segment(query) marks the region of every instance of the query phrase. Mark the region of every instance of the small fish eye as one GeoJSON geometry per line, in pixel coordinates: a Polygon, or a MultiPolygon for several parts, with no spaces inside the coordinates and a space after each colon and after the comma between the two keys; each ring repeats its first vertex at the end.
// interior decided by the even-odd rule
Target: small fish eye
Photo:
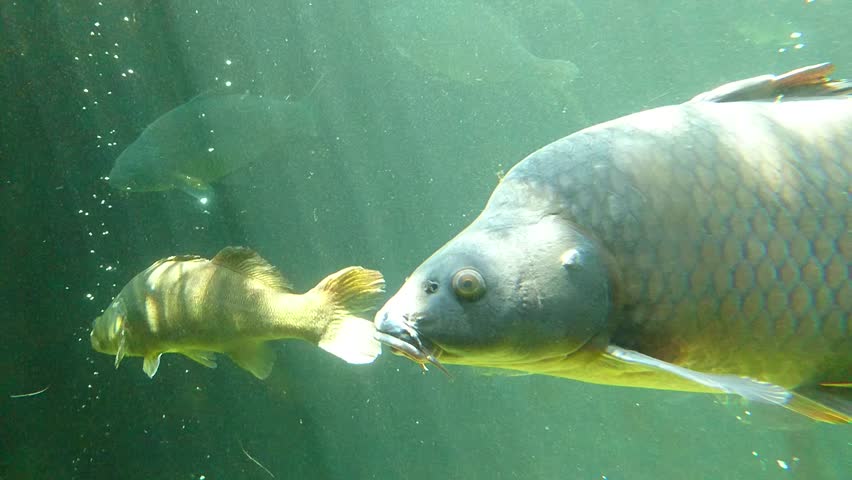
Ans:
{"type": "Polygon", "coordinates": [[[431,294],[435,293],[438,289],[439,285],[437,282],[429,280],[430,281],[425,282],[424,287],[424,289],[427,294],[431,294]]]}
{"type": "Polygon", "coordinates": [[[484,279],[480,273],[476,270],[468,267],[460,270],[453,276],[452,283],[453,288],[457,296],[462,299],[470,301],[475,301],[482,297],[486,291],[486,287],[484,279]]]}

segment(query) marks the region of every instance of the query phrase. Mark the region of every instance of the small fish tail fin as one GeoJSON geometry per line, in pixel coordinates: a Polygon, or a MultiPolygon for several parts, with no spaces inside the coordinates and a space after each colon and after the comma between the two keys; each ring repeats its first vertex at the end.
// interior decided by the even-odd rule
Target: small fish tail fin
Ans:
{"type": "Polygon", "coordinates": [[[374,338],[375,330],[373,323],[357,316],[377,307],[379,301],[384,291],[384,279],[380,272],[359,267],[348,267],[324,278],[312,291],[324,295],[327,302],[334,305],[335,316],[321,336],[317,346],[350,363],[358,364],[371,363],[381,352],[380,343],[374,338]]]}
{"type": "Polygon", "coordinates": [[[327,296],[329,300],[348,312],[352,314],[361,314],[376,308],[384,292],[384,278],[380,272],[363,268],[359,266],[345,268],[324,278],[313,290],[320,291],[327,296]]]}

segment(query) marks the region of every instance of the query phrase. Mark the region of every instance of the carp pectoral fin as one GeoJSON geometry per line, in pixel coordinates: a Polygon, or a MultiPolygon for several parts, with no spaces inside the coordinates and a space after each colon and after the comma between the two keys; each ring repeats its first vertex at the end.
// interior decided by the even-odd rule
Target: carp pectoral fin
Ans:
{"type": "Polygon", "coordinates": [[[238,366],[250,372],[259,379],[264,380],[270,375],[275,359],[275,354],[266,342],[245,343],[238,348],[225,352],[238,366]]]}
{"type": "Polygon", "coordinates": [[[331,323],[321,337],[318,343],[319,347],[349,363],[356,364],[365,364],[373,362],[381,352],[381,344],[374,338],[375,328],[373,323],[361,318],[350,316],[335,321],[331,323]]]}
{"type": "Polygon", "coordinates": [[[610,344],[606,349],[606,353],[613,358],[625,362],[662,370],[705,386],[727,393],[736,394],[750,400],[774,404],[790,408],[789,403],[793,397],[793,393],[777,385],[734,375],[709,374],[688,369],[648,356],[638,352],[621,348],[610,344]]]}
{"type": "Polygon", "coordinates": [[[205,206],[210,204],[214,198],[214,191],[210,184],[198,178],[179,174],[177,178],[176,186],[182,191],[193,197],[205,206]]]}
{"type": "Polygon", "coordinates": [[[197,350],[190,351],[181,351],[180,353],[185,356],[198,363],[208,368],[216,368],[217,364],[215,360],[215,353],[213,352],[197,350]]]}
{"type": "Polygon", "coordinates": [[[835,424],[847,424],[852,423],[852,391],[840,384],[833,384],[829,386],[821,385],[812,387],[808,387],[795,390],[789,403],[785,406],[791,410],[815,420],[835,424]]]}
{"type": "Polygon", "coordinates": [[[161,353],[151,353],[144,356],[143,365],[143,370],[151,379],[156,374],[159,367],[160,361],[161,353]]]}

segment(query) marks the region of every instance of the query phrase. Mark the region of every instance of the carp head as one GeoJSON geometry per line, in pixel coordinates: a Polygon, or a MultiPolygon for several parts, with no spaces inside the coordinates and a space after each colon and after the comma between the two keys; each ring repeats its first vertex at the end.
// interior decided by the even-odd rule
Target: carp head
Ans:
{"type": "Polygon", "coordinates": [[[605,263],[599,254],[600,248],[557,214],[522,211],[504,215],[483,215],[419,266],[375,317],[376,338],[394,351],[421,364],[431,363],[442,369],[440,362],[530,371],[541,369],[542,362],[561,359],[579,349],[604,329],[609,309],[609,281],[605,263]]]}

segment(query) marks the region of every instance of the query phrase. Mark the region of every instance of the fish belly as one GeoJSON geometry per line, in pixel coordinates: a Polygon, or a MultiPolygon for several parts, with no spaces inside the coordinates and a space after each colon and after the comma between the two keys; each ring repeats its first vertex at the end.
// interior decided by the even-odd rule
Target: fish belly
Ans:
{"type": "Polygon", "coordinates": [[[782,103],[758,102],[685,104],[639,113],[580,132],[570,144],[554,147],[572,166],[557,177],[571,220],[596,235],[613,258],[617,274],[614,342],[663,360],[703,372],[738,374],[787,386],[852,381],[852,338],[849,333],[849,317],[852,310],[850,175],[852,167],[852,98],[782,103]]]}

